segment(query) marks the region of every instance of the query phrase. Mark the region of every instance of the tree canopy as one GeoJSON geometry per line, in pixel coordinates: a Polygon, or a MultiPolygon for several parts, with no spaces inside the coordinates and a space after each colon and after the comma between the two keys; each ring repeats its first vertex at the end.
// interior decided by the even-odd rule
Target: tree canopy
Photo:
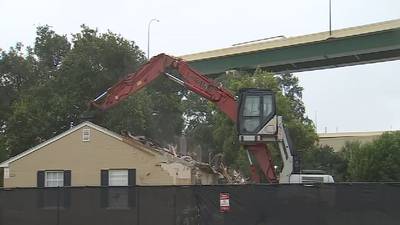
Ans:
{"type": "Polygon", "coordinates": [[[351,142],[346,144],[341,153],[348,162],[347,171],[349,181],[400,181],[400,131],[395,132],[386,132],[371,143],[362,144],[358,142],[351,142]]]}
{"type": "Polygon", "coordinates": [[[315,146],[307,151],[302,152],[302,170],[321,170],[333,176],[336,182],[341,181],[348,181],[347,170],[348,161],[342,157],[341,153],[334,152],[333,148],[325,145],[326,146],[315,146]]]}
{"type": "MultiPolygon", "coordinates": [[[[2,51],[0,61],[0,90],[3,94],[0,106],[0,157],[13,156],[68,129],[72,126],[81,122],[81,117],[88,108],[88,102],[99,94],[103,92],[122,77],[134,71],[146,61],[144,54],[135,43],[111,32],[101,33],[84,25],[80,32],[73,35],[70,42],[65,35],[58,35],[48,26],[37,27],[37,37],[33,47],[27,47],[25,52],[21,43],[7,51],[2,51]]],[[[166,85],[165,80],[161,78],[144,91],[130,97],[127,101],[108,111],[99,113],[94,122],[109,129],[116,131],[126,130],[153,138],[161,142],[170,142],[174,136],[181,133],[183,122],[181,115],[180,96],[180,87],[170,82],[166,85]]]]}

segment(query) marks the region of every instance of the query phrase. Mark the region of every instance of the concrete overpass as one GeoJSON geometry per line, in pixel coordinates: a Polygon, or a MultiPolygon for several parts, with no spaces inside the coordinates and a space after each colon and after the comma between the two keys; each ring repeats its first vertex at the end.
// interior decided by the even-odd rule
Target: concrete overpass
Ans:
{"type": "Polygon", "coordinates": [[[250,43],[237,46],[181,56],[184,60],[188,61],[190,65],[204,74],[219,74],[231,69],[244,70],[253,70],[258,67],[277,73],[306,71],[362,64],[387,61],[400,59],[400,19],[378,23],[331,31],[333,33],[325,32],[317,33],[308,35],[283,38],[255,43],[250,43]]]}

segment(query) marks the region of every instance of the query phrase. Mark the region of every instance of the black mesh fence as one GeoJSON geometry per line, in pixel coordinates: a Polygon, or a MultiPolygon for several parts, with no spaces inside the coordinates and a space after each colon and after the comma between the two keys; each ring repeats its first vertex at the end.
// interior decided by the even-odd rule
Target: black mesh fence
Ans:
{"type": "Polygon", "coordinates": [[[221,224],[238,225],[400,225],[400,183],[354,183],[352,184],[290,185],[234,185],[212,186],[178,186],[94,187],[34,188],[24,188],[0,189],[0,225],[177,225],[217,225],[221,224]],[[220,212],[220,193],[229,193],[229,212],[220,212]]]}

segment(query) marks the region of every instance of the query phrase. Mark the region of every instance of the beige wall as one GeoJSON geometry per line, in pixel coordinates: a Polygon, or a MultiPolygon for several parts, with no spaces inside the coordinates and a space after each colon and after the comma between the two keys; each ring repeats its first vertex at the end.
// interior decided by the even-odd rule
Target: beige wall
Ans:
{"type": "Polygon", "coordinates": [[[335,151],[341,151],[346,142],[357,141],[361,142],[362,143],[366,143],[371,142],[380,136],[383,132],[350,132],[346,133],[343,133],[319,134],[319,144],[324,146],[325,145],[331,146],[334,150],[335,151]]]}
{"type": "Polygon", "coordinates": [[[31,187],[37,185],[37,171],[42,170],[71,170],[71,186],[96,186],[100,185],[100,171],[103,169],[119,169],[132,168],[136,169],[136,183],[139,185],[157,185],[180,184],[190,184],[190,178],[180,176],[177,178],[171,175],[171,171],[167,171],[162,168],[163,159],[161,155],[150,150],[140,149],[140,144],[133,146],[128,144],[95,129],[91,128],[91,138],[89,142],[82,142],[82,128],[46,146],[9,164],[9,169],[10,177],[3,180],[6,187],[31,187]]]}
{"type": "Polygon", "coordinates": [[[214,174],[209,173],[205,171],[200,171],[200,174],[201,184],[208,184],[208,185],[212,184],[216,184],[218,181],[218,176],[214,174]]]}
{"type": "Polygon", "coordinates": [[[168,172],[171,177],[173,177],[173,183],[179,185],[187,185],[191,184],[191,168],[180,163],[179,163],[173,162],[175,163],[164,163],[161,165],[162,169],[168,172]]]}

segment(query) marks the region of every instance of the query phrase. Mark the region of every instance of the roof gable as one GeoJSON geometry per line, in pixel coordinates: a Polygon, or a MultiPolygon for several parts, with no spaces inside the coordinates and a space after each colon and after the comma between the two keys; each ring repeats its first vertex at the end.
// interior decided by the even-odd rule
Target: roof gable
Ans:
{"type": "Polygon", "coordinates": [[[88,121],[86,121],[50,139],[23,152],[13,157],[12,157],[5,161],[0,164],[0,167],[8,167],[10,162],[11,163],[19,159],[36,151],[60,139],[82,128],[86,126],[90,127],[105,134],[110,136],[120,141],[123,141],[123,138],[119,135],[113,132],[102,127],[92,123],[88,121]]]}

